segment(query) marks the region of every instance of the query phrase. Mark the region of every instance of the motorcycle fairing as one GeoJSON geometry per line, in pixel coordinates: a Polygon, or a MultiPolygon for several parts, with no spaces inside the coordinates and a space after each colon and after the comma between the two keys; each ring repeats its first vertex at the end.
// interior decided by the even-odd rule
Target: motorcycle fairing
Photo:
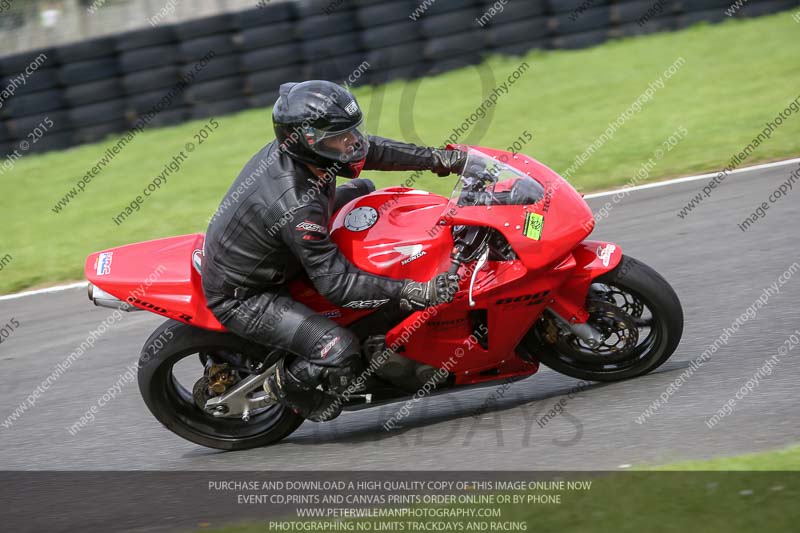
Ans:
{"type": "MultiPolygon", "coordinates": [[[[615,244],[584,240],[593,226],[592,214],[578,193],[552,170],[528,157],[481,148],[488,155],[507,158],[512,166],[539,181],[545,187],[545,197],[535,204],[456,207],[444,197],[404,187],[391,187],[351,201],[334,216],[331,226],[331,237],[354,264],[365,271],[397,278],[424,281],[449,268],[453,238],[450,230],[453,225],[480,225],[493,227],[507,239],[518,256],[514,261],[490,261],[476,275],[473,307],[468,303],[469,275],[464,275],[454,302],[434,309],[435,315],[425,322],[420,321],[421,313],[413,313],[387,333],[387,346],[402,340],[404,356],[455,373],[457,383],[472,383],[535,373],[539,364],[516,357],[515,348],[546,307],[575,322],[586,322],[585,298],[592,280],[617,266],[623,253],[615,244]],[[524,231],[529,212],[545,218],[539,234],[524,231]],[[481,330],[488,330],[488,339],[481,338],[481,330]],[[356,216],[350,213],[362,209],[356,216]]],[[[216,331],[226,330],[206,308],[199,271],[192,261],[202,254],[203,234],[192,234],[125,246],[90,255],[86,263],[86,275],[90,283],[135,306],[195,326],[216,331]],[[112,253],[111,266],[98,265],[102,254],[112,253]],[[160,273],[150,284],[141,283],[156,270],[160,273]]],[[[317,293],[306,278],[293,280],[289,290],[295,298],[342,325],[348,325],[372,313],[373,309],[355,309],[336,306],[317,293]]]]}
{"type": "Polygon", "coordinates": [[[198,269],[195,264],[199,256],[201,261],[204,237],[201,233],[158,239],[109,249],[89,255],[85,264],[85,276],[90,283],[133,306],[202,328],[217,331],[225,330],[207,307],[198,269]],[[97,268],[102,255],[105,262],[111,261],[104,271],[97,268]]]}

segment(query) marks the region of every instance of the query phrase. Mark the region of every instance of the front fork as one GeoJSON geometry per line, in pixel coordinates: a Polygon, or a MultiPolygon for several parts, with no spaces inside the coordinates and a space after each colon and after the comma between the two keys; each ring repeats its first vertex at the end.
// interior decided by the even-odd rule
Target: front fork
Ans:
{"type": "Polygon", "coordinates": [[[591,285],[595,279],[615,268],[622,261],[622,249],[614,243],[598,241],[583,241],[572,253],[570,258],[556,268],[571,268],[573,274],[551,299],[547,308],[555,318],[560,329],[570,331],[592,349],[605,340],[602,334],[587,322],[590,316],[586,309],[585,304],[591,285]]]}

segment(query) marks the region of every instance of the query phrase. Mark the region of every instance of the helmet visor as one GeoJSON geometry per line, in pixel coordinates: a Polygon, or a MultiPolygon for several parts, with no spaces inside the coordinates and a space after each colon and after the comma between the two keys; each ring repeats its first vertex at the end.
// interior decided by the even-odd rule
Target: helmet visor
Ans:
{"type": "Polygon", "coordinates": [[[365,159],[369,149],[367,132],[362,120],[356,125],[346,129],[334,132],[319,129],[311,127],[306,129],[306,141],[310,149],[319,155],[327,159],[334,160],[344,163],[365,159]]]}

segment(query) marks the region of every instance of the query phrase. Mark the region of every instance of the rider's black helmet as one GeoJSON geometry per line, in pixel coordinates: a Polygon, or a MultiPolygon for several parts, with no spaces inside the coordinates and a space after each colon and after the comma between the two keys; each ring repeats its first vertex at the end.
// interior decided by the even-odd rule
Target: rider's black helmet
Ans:
{"type": "Polygon", "coordinates": [[[364,126],[364,116],[355,98],[346,88],[328,81],[312,80],[299,83],[286,83],[280,87],[278,99],[273,109],[273,124],[276,137],[284,151],[296,160],[322,168],[335,170],[336,175],[355,178],[362,169],[369,147],[368,139],[364,126]]]}

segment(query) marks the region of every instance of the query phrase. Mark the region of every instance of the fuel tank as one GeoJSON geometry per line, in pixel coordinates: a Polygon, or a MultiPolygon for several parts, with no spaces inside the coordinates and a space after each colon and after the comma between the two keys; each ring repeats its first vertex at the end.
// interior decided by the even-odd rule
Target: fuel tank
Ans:
{"type": "Polygon", "coordinates": [[[355,266],[367,272],[393,278],[426,281],[435,275],[448,269],[453,242],[450,227],[439,225],[448,208],[448,200],[442,196],[419,190],[401,187],[392,187],[383,189],[351,201],[339,210],[332,221],[331,238],[355,266]]]}

